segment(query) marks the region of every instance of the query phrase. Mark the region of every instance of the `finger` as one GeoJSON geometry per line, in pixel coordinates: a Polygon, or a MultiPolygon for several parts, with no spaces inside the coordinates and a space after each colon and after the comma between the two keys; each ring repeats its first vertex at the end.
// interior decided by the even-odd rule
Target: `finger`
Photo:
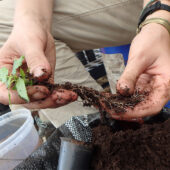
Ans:
{"type": "Polygon", "coordinates": [[[56,52],[55,43],[53,37],[50,35],[48,35],[49,43],[48,42],[46,48],[45,52],[45,56],[47,56],[48,61],[50,64],[52,69],[52,73],[51,77],[54,78],[54,74],[56,63],[56,52]]]}
{"type": "Polygon", "coordinates": [[[51,108],[55,108],[66,105],[67,104],[76,100],[76,98],[72,96],[71,100],[70,98],[70,94],[69,96],[70,93],[66,94],[62,92],[56,92],[44,100],[39,101],[30,103],[28,104],[24,104],[23,106],[29,109],[42,109],[51,108]]]}
{"type": "Polygon", "coordinates": [[[151,89],[150,83],[152,79],[152,76],[147,74],[141,74],[137,80],[135,88],[135,90],[137,90],[141,92],[144,91],[150,91],[151,89]]]}
{"type": "Polygon", "coordinates": [[[112,109],[113,110],[109,109],[108,108],[102,101],[101,104],[101,105],[104,111],[105,111],[109,114],[111,118],[117,120],[130,122],[134,122],[142,124],[144,122],[142,118],[138,117],[139,118],[127,118],[122,115],[125,113],[117,113],[112,109]]]}
{"type": "Polygon", "coordinates": [[[58,89],[60,90],[54,90],[52,94],[52,99],[55,100],[59,100],[59,98],[66,100],[68,100],[69,102],[69,100],[73,101],[77,100],[77,96],[78,98],[77,94],[71,91],[62,89],[58,89]]]}
{"type": "Polygon", "coordinates": [[[148,97],[146,97],[146,99],[137,105],[136,105],[134,109],[127,109],[127,112],[124,114],[123,115],[124,118],[133,118],[144,117],[154,115],[160,112],[163,107],[168,101],[170,98],[170,94],[167,92],[170,91],[169,86],[168,88],[168,83],[163,83],[165,84],[156,86],[158,85],[153,86],[153,88],[148,97]]]}
{"type": "Polygon", "coordinates": [[[114,116],[113,114],[111,118],[122,121],[131,122],[135,122],[141,124],[145,123],[144,122],[143,118],[124,118],[123,115],[122,117],[120,113],[118,116],[117,114],[115,118],[115,114],[114,116]]]}
{"type": "Polygon", "coordinates": [[[124,71],[117,84],[117,90],[123,95],[128,95],[133,93],[135,88],[136,82],[141,73],[143,73],[145,69],[149,66],[150,62],[149,64],[146,59],[146,54],[137,52],[133,48],[135,47],[131,47],[130,53],[129,55],[129,59],[126,67],[124,71]]]}
{"type": "Polygon", "coordinates": [[[27,92],[30,99],[30,101],[41,100],[45,98],[50,95],[50,92],[47,87],[38,85],[34,85],[36,86],[28,86],[27,88],[27,92]]]}
{"type": "MultiPolygon", "coordinates": [[[[19,96],[16,90],[9,90],[8,92],[8,90],[4,84],[0,83],[0,102],[3,104],[8,105],[9,103],[9,99],[11,104],[22,104],[27,102],[19,96]],[[10,95],[10,100],[9,97],[9,93],[10,95]]],[[[28,96],[29,96],[31,101],[40,100],[44,99],[45,98],[49,95],[49,92],[47,88],[43,86],[31,86],[27,88],[28,96]]]]}
{"type": "Polygon", "coordinates": [[[51,96],[47,98],[46,99],[34,102],[29,103],[27,104],[23,104],[23,106],[29,109],[43,109],[50,108],[54,108],[54,106],[58,107],[60,106],[57,106],[56,102],[53,100],[52,100],[51,96]]]}
{"type": "Polygon", "coordinates": [[[48,83],[53,84],[54,84],[54,76],[55,72],[56,58],[56,51],[54,43],[48,43],[47,46],[47,50],[46,48],[45,54],[47,57],[49,64],[50,62],[52,72],[51,73],[51,74],[48,80],[48,83]]]}
{"type": "Polygon", "coordinates": [[[52,69],[51,71],[51,67],[42,49],[40,48],[33,47],[29,47],[29,51],[28,49],[25,53],[25,55],[26,59],[25,57],[29,70],[30,68],[30,73],[33,74],[34,77],[38,78],[39,81],[44,81],[42,80],[49,79],[47,78],[51,75],[52,69]]]}
{"type": "Polygon", "coordinates": [[[14,59],[11,55],[10,53],[7,53],[11,50],[7,48],[5,48],[4,47],[0,49],[0,68],[3,68],[4,67],[8,69],[9,73],[12,72],[12,68],[14,60],[14,59]]]}

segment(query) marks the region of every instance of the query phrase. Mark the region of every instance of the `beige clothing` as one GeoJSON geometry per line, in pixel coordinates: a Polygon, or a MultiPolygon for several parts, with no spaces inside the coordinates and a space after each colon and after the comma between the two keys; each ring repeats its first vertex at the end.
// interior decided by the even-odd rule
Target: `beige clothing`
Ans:
{"type": "MultiPolygon", "coordinates": [[[[95,88],[96,89],[101,90],[102,88],[95,82],[76,57],[74,52],[79,51],[86,49],[91,49],[110,46],[115,46],[120,45],[127,44],[131,41],[135,34],[136,27],[140,12],[142,8],[142,0],[71,0],[54,0],[53,20],[52,31],[53,35],[55,39],[56,47],[56,62],[55,81],[59,83],[68,81],[95,88]]],[[[61,124],[67,120],[73,115],[86,114],[91,113],[97,111],[89,108],[83,108],[79,102],[75,102],[66,106],[54,109],[44,109],[40,111],[57,127],[61,124]]],[[[0,46],[2,46],[7,39],[12,29],[12,23],[14,10],[15,0],[2,0],[0,3],[0,46]]]]}

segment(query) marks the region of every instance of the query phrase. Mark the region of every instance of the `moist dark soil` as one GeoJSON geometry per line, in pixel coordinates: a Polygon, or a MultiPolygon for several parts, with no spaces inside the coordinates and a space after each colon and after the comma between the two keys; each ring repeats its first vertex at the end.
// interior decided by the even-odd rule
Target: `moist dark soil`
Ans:
{"type": "Polygon", "coordinates": [[[120,93],[114,94],[104,92],[100,92],[94,89],[82,86],[81,86],[67,82],[68,83],[62,84],[42,84],[46,86],[51,90],[49,91],[53,92],[55,90],[63,89],[70,90],[74,92],[81,98],[84,105],[85,106],[92,106],[92,105],[96,107],[101,111],[104,109],[103,105],[104,103],[105,107],[104,111],[109,110],[113,110],[117,113],[122,113],[126,112],[126,109],[129,108],[133,109],[137,104],[144,100],[147,95],[148,97],[148,92],[143,92],[135,91],[133,95],[129,96],[122,96],[120,93]]]}
{"type": "Polygon", "coordinates": [[[117,132],[113,132],[113,129],[105,125],[99,124],[97,127],[93,128],[93,139],[92,143],[93,143],[95,149],[92,162],[91,169],[94,170],[170,170],[170,119],[169,119],[162,123],[150,124],[151,125],[145,124],[140,127],[125,130],[121,130],[117,132]]]}

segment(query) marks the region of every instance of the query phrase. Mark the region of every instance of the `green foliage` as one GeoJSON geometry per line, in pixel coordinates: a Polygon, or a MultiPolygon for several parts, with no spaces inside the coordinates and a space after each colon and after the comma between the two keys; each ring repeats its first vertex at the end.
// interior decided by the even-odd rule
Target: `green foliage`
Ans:
{"type": "Polygon", "coordinates": [[[24,80],[26,76],[22,68],[20,68],[20,75],[24,80]]]}
{"type": "Polygon", "coordinates": [[[28,102],[29,102],[29,98],[27,93],[26,86],[31,85],[33,85],[33,81],[31,80],[29,80],[29,78],[21,67],[24,59],[24,56],[22,56],[18,59],[14,60],[13,69],[12,68],[12,72],[9,76],[8,69],[6,68],[5,67],[0,69],[0,81],[6,85],[8,89],[9,103],[11,103],[11,100],[10,89],[15,90],[17,90],[18,93],[21,98],[28,102]],[[19,74],[17,74],[17,70],[19,69],[19,74]]]}
{"type": "Polygon", "coordinates": [[[23,56],[22,56],[18,59],[14,60],[13,69],[12,70],[12,74],[15,75],[17,70],[22,64],[23,61],[25,57],[23,56]]]}
{"type": "Polygon", "coordinates": [[[17,80],[16,84],[16,88],[18,93],[20,97],[28,102],[29,102],[29,98],[28,97],[26,88],[25,84],[24,79],[23,79],[19,77],[17,80]]]}

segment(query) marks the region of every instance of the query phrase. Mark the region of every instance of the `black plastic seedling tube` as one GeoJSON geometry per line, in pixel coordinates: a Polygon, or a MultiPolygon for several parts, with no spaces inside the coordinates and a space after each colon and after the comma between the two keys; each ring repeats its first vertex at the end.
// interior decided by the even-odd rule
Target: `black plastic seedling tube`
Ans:
{"type": "Polygon", "coordinates": [[[90,165],[92,156],[92,148],[85,145],[79,144],[74,142],[70,139],[66,138],[61,138],[61,143],[59,159],[58,166],[58,170],[89,170],[90,165]]]}

